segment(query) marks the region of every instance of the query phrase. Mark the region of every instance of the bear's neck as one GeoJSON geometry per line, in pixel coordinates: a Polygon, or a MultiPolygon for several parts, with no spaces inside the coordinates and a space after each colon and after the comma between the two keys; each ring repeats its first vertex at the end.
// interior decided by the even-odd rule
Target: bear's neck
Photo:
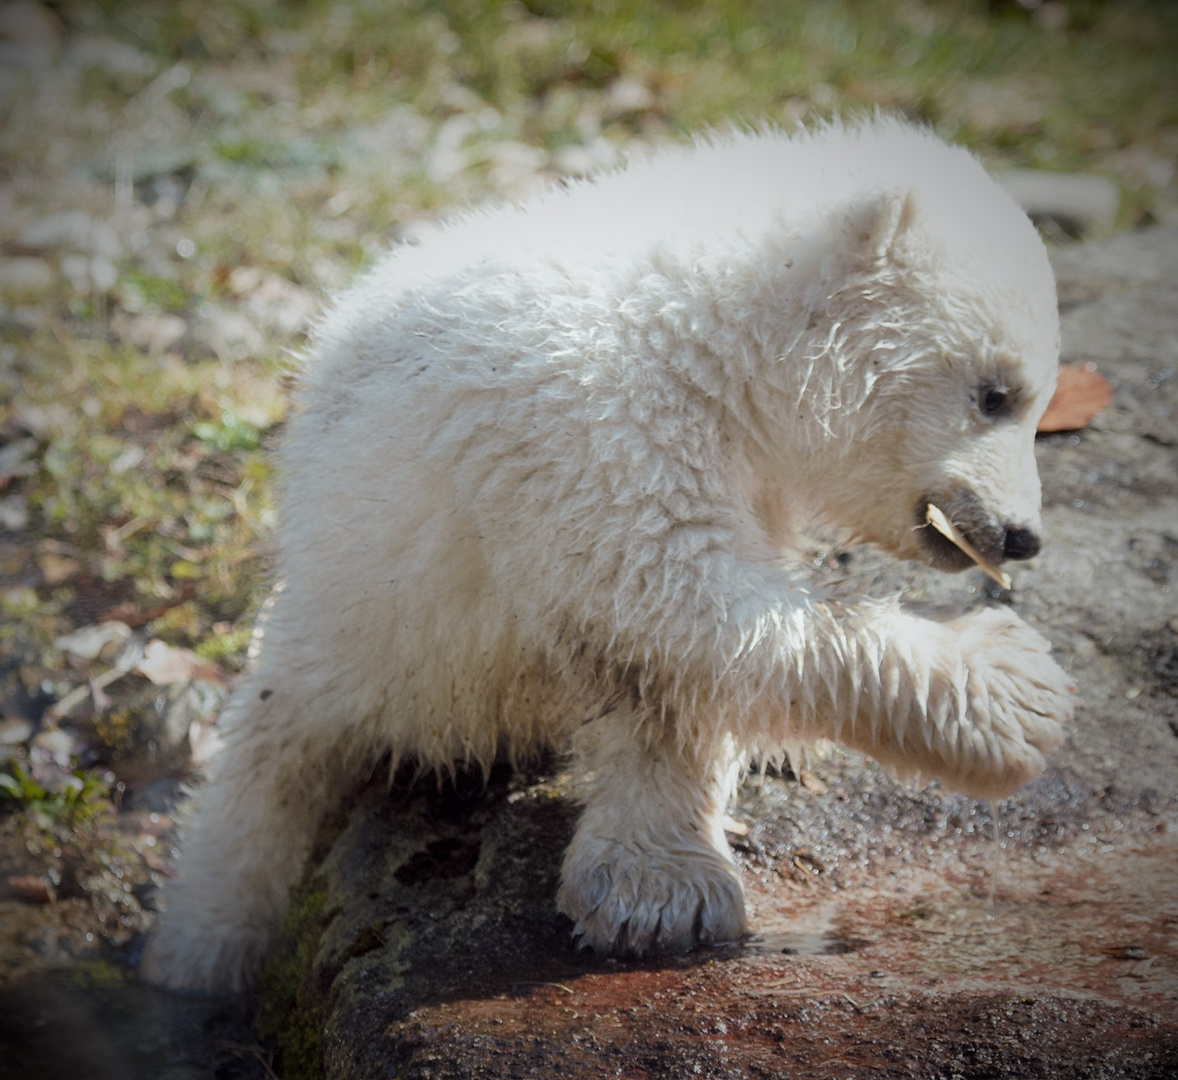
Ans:
{"type": "Polygon", "coordinates": [[[725,250],[666,250],[655,253],[630,275],[619,275],[614,303],[621,349],[669,375],[709,401],[720,411],[727,440],[745,457],[754,474],[789,478],[793,502],[828,507],[831,471],[852,466],[867,428],[869,410],[864,408],[872,394],[898,321],[870,290],[846,286],[847,268],[831,264],[817,244],[799,239],[781,252],[745,243],[725,250]]]}

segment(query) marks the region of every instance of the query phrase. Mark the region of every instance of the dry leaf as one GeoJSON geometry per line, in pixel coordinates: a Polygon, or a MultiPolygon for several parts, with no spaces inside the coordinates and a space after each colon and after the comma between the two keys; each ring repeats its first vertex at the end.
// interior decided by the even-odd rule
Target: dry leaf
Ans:
{"type": "MultiPolygon", "coordinates": [[[[0,500],[0,528],[13,532],[20,532],[25,530],[29,524],[28,501],[26,497],[18,494],[9,496],[0,500]]],[[[0,491],[6,486],[7,481],[0,477],[0,491]]]]}
{"type": "Polygon", "coordinates": [[[11,876],[6,879],[6,884],[10,893],[22,900],[33,903],[53,903],[56,899],[56,895],[52,885],[42,877],[32,875],[26,876],[11,876]]]}
{"type": "Polygon", "coordinates": [[[55,645],[58,649],[84,660],[95,660],[111,645],[122,646],[131,636],[131,628],[122,622],[112,620],[78,629],[55,640],[55,645]]]}
{"type": "Polygon", "coordinates": [[[13,478],[23,478],[33,475],[38,468],[34,456],[38,448],[37,439],[29,437],[9,442],[0,447],[0,480],[6,481],[13,478]]]}
{"type": "Polygon", "coordinates": [[[33,735],[34,727],[30,721],[22,717],[16,716],[0,718],[0,747],[7,746],[16,746],[24,743],[33,735]]]}
{"type": "Polygon", "coordinates": [[[36,556],[36,561],[46,585],[55,586],[75,575],[80,570],[80,563],[75,559],[49,552],[45,552],[36,556]]]}
{"type": "Polygon", "coordinates": [[[135,669],[157,685],[168,685],[199,680],[217,683],[223,683],[223,675],[217,665],[205,660],[190,650],[172,647],[162,641],[154,640],[147,645],[143,658],[135,669]]]}
{"type": "Polygon", "coordinates": [[[1118,959],[1140,960],[1147,959],[1150,955],[1147,949],[1143,946],[1135,944],[1128,945],[1117,945],[1102,947],[1101,952],[1106,955],[1118,959]]]}
{"type": "Polygon", "coordinates": [[[1097,372],[1093,363],[1082,366],[1062,365],[1059,370],[1056,390],[1038,426],[1039,432],[1054,432],[1080,429],[1084,427],[1112,401],[1112,390],[1107,381],[1097,372]]]}

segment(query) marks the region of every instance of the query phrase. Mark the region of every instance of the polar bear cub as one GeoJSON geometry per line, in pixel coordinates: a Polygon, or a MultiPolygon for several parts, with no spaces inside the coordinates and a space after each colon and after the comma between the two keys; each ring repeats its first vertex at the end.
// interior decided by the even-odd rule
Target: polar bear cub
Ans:
{"type": "Polygon", "coordinates": [[[797,528],[819,520],[902,557],[957,571],[970,561],[924,519],[934,502],[990,563],[1037,553],[1040,494],[1032,439],[1056,381],[1058,330],[1053,275],[1033,226],[968,153],[893,119],[787,136],[772,132],[720,135],[600,178],[548,191],[524,204],[465,215],[389,255],[341,299],[320,327],[282,455],[277,594],[256,668],[243,678],[224,715],[225,747],[202,791],[145,969],[148,978],[182,988],[241,988],[254,976],[325,809],[387,753],[435,768],[571,748],[585,809],[563,863],[558,905],[593,949],[640,953],[734,939],[745,930],[742,885],[720,825],[742,762],[792,743],[835,738],[904,775],[922,775],[976,797],[1000,797],[1040,772],[1072,712],[1071,688],[1042,637],[1008,610],[926,611],[818,587],[798,551],[797,528]]]}

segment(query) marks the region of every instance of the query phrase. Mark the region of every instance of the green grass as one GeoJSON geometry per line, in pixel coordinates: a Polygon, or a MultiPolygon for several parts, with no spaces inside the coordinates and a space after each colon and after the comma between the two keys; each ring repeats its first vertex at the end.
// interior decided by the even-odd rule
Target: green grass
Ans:
{"type": "Polygon", "coordinates": [[[6,804],[25,809],[36,823],[47,829],[57,822],[75,828],[84,825],[97,815],[110,812],[109,780],[95,771],[78,768],[72,770],[58,790],[50,790],[40,784],[16,762],[10,762],[6,768],[0,771],[0,805],[6,804]]]}
{"type": "MultiPolygon", "coordinates": [[[[137,4],[135,18],[120,15],[125,5],[109,4],[110,19],[128,36],[173,61],[258,64],[293,60],[299,91],[308,102],[346,91],[353,116],[370,115],[391,99],[435,109],[442,86],[457,81],[500,111],[527,138],[553,137],[547,99],[563,88],[579,94],[602,88],[621,75],[641,79],[658,93],[661,119],[678,132],[736,117],[789,116],[821,86],[819,98],[851,109],[886,105],[959,130],[967,140],[993,147],[1007,141],[962,110],[961,94],[980,82],[1026,87],[1041,105],[1016,148],[1027,161],[1035,158],[1034,141],[1048,140],[1071,150],[1082,127],[1106,124],[1110,140],[1120,144],[1140,132],[1176,122],[1173,50],[1178,17],[1170,4],[1070,2],[1068,27],[1046,30],[1010,3],[997,15],[981,0],[942,0],[936,3],[835,0],[672,3],[642,0],[579,2],[410,2],[313,0],[305,3],[261,4],[248,2],[137,4]]],[[[258,160],[259,147],[233,143],[245,160],[258,160]]]]}

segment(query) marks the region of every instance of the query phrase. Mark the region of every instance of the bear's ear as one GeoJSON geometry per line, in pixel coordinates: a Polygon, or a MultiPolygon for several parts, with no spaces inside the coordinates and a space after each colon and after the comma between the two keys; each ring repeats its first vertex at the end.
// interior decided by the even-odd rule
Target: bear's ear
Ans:
{"type": "Polygon", "coordinates": [[[894,191],[875,192],[848,213],[847,228],[850,245],[868,263],[877,264],[892,260],[917,217],[915,194],[911,191],[894,191]]]}

